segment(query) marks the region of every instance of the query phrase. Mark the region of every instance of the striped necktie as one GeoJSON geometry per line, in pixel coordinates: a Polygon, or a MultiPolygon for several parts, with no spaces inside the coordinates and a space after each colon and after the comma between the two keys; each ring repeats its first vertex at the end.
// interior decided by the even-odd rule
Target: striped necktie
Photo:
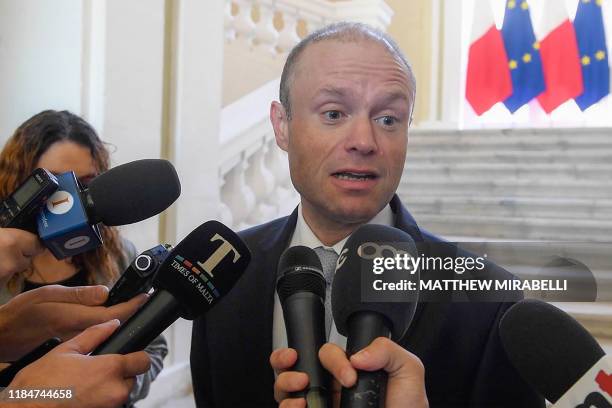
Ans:
{"type": "Polygon", "coordinates": [[[325,310],[325,326],[327,339],[329,335],[331,328],[332,319],[333,321],[331,306],[331,293],[332,281],[335,271],[336,263],[339,255],[334,250],[325,248],[321,246],[314,249],[320,260],[323,268],[323,273],[326,283],[325,310]]]}

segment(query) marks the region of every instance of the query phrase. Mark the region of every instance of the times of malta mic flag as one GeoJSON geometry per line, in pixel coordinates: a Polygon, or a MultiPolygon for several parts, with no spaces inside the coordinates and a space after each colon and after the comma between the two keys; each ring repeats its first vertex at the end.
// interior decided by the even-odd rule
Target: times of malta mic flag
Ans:
{"type": "Polygon", "coordinates": [[[578,46],[584,86],[584,92],[574,99],[579,107],[583,111],[609,94],[610,90],[610,70],[608,59],[602,8],[603,0],[579,1],[574,24],[578,46]]]}
{"type": "Polygon", "coordinates": [[[512,83],[509,70],[507,57],[501,33],[496,27],[488,0],[475,0],[474,13],[468,59],[466,86],[466,98],[476,113],[480,116],[498,102],[502,101],[512,94],[512,83]]]}
{"type": "Polygon", "coordinates": [[[575,31],[565,8],[565,2],[557,0],[545,0],[542,21],[539,32],[540,52],[543,66],[546,88],[545,92],[539,95],[537,99],[545,112],[549,113],[568,100],[575,98],[583,92],[583,80],[575,31]]]}

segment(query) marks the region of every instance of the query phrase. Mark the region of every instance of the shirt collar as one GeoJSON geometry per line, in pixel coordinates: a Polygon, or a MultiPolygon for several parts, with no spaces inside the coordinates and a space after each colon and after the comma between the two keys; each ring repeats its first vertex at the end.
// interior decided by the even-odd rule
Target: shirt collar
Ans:
{"type": "MultiPolygon", "coordinates": [[[[330,247],[325,245],[319,240],[306,222],[303,216],[303,214],[301,202],[298,207],[298,216],[294,232],[289,246],[291,247],[300,245],[308,247],[313,249],[321,246],[334,251],[339,255],[349,237],[348,236],[330,247]]],[[[393,226],[393,213],[389,205],[386,205],[379,213],[366,223],[369,224],[377,224],[389,226],[393,226]]]]}

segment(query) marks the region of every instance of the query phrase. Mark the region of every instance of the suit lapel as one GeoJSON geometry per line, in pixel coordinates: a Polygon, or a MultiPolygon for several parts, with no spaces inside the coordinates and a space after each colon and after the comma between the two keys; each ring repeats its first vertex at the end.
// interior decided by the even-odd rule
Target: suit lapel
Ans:
{"type": "Polygon", "coordinates": [[[246,297],[249,301],[241,302],[240,313],[242,317],[244,335],[254,337],[257,344],[266,346],[266,363],[272,350],[272,328],[274,305],[274,296],[276,285],[277,264],[282,253],[287,247],[292,235],[297,219],[297,208],[287,219],[285,223],[273,236],[265,237],[259,244],[258,248],[253,248],[253,252],[258,254],[252,261],[257,272],[249,275],[249,282],[245,282],[245,286],[251,293],[246,297]]]}
{"type": "Polygon", "coordinates": [[[210,350],[215,350],[210,355],[210,370],[215,373],[212,385],[213,389],[230,389],[238,384],[239,394],[218,397],[230,402],[251,401],[256,405],[267,406],[275,403],[269,390],[273,389],[274,375],[269,363],[269,357],[272,350],[272,328],[275,282],[278,259],[290,240],[298,216],[295,210],[290,216],[258,232],[246,231],[240,234],[252,252],[251,264],[232,290],[206,317],[206,331],[210,350]]]}
{"type": "MultiPolygon", "coordinates": [[[[450,305],[448,302],[418,302],[416,310],[412,322],[405,336],[400,342],[405,347],[419,356],[423,356],[428,349],[432,338],[438,338],[437,334],[441,328],[444,321],[442,317],[446,314],[450,305]]],[[[394,195],[390,205],[394,213],[394,226],[408,233],[415,241],[418,245],[420,250],[427,254],[429,245],[413,217],[402,204],[398,196],[394,195]]]]}

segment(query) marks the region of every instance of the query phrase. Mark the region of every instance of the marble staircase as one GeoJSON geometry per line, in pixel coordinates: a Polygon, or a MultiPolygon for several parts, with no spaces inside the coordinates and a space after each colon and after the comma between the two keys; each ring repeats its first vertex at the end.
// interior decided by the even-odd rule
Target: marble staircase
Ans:
{"type": "Polygon", "coordinates": [[[463,130],[414,129],[410,134],[405,168],[398,193],[421,227],[452,241],[499,242],[496,250],[512,248],[515,257],[502,254],[500,264],[520,276],[526,277],[538,272],[535,262],[541,254],[542,245],[554,245],[561,256],[569,256],[587,265],[597,282],[597,303],[561,303],[557,304],[578,319],[608,351],[612,349],[612,185],[612,129],[568,129],[463,130]]]}
{"type": "Polygon", "coordinates": [[[612,242],[612,129],[522,129],[518,130],[481,130],[457,131],[413,130],[410,135],[407,161],[398,192],[423,227],[446,237],[474,237],[487,239],[536,240],[572,240],[602,242],[612,242]]]}

